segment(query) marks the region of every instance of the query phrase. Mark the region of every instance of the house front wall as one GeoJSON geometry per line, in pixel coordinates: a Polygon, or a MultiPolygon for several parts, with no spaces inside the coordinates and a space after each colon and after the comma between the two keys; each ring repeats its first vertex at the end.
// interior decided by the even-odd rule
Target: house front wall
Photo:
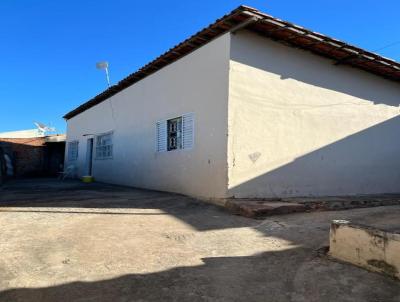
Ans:
{"type": "Polygon", "coordinates": [[[399,116],[400,84],[382,78],[357,69],[342,65],[334,66],[334,62],[302,50],[289,47],[246,31],[241,31],[231,36],[228,129],[228,195],[238,197],[270,197],[363,194],[400,192],[400,120],[399,116]]]}
{"type": "Polygon", "coordinates": [[[225,198],[227,186],[227,114],[230,34],[222,36],[131,86],[105,101],[83,112],[67,121],[67,142],[79,140],[79,152],[77,161],[70,162],[66,156],[66,164],[75,167],[78,177],[87,174],[87,139],[102,133],[113,132],[113,159],[93,159],[93,175],[98,181],[166,191],[177,192],[207,198],[225,198]],[[187,113],[194,113],[194,145],[193,149],[162,152],[156,152],[156,122],[180,116],[187,113]]]}

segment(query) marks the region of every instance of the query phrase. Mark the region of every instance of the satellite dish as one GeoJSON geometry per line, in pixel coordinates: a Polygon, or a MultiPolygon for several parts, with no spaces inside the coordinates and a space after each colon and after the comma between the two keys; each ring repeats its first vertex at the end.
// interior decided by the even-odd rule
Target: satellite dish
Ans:
{"type": "Polygon", "coordinates": [[[55,127],[51,127],[39,122],[34,122],[34,123],[38,129],[39,133],[43,135],[47,132],[54,132],[56,131],[55,127]]]}

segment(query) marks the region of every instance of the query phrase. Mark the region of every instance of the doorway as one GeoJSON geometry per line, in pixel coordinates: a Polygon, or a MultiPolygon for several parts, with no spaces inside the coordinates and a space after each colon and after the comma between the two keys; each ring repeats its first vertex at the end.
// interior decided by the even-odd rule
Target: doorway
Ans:
{"type": "Polygon", "coordinates": [[[87,138],[87,150],[86,154],[87,172],[86,176],[92,176],[92,171],[93,153],[93,146],[94,140],[93,138],[89,138],[88,140],[87,138]]]}

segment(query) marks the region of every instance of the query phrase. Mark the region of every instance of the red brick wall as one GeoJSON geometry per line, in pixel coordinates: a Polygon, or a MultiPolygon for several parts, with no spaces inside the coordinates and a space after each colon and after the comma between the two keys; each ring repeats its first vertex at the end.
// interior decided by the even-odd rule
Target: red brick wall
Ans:
{"type": "Polygon", "coordinates": [[[45,142],[45,138],[15,138],[11,139],[7,138],[0,138],[0,147],[2,147],[3,151],[11,156],[14,164],[14,170],[15,176],[33,176],[42,175],[45,171],[44,172],[45,142]]]}

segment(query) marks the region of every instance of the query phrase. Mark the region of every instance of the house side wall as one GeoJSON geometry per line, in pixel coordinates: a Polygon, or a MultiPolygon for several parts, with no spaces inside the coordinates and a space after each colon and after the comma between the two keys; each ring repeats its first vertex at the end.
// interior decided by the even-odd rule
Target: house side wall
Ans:
{"type": "Polygon", "coordinates": [[[302,50],[289,47],[247,31],[241,31],[231,37],[230,83],[229,87],[228,140],[228,195],[238,197],[267,197],[345,195],[400,192],[400,121],[399,116],[400,84],[387,80],[357,69],[342,65],[336,67],[332,61],[302,50]]]}
{"type": "Polygon", "coordinates": [[[66,165],[76,165],[78,177],[86,174],[86,157],[87,139],[97,134],[113,131],[114,154],[112,159],[93,161],[93,174],[96,180],[105,182],[144,188],[175,192],[208,198],[220,198],[226,196],[227,178],[227,113],[230,35],[228,34],[216,39],[197,50],[140,81],[107,100],[68,120],[67,131],[67,141],[79,140],[79,151],[78,160],[74,163],[69,162],[66,155],[66,165]],[[177,117],[186,113],[194,113],[194,147],[190,150],[181,150],[156,153],[156,121],[177,117]]]}

